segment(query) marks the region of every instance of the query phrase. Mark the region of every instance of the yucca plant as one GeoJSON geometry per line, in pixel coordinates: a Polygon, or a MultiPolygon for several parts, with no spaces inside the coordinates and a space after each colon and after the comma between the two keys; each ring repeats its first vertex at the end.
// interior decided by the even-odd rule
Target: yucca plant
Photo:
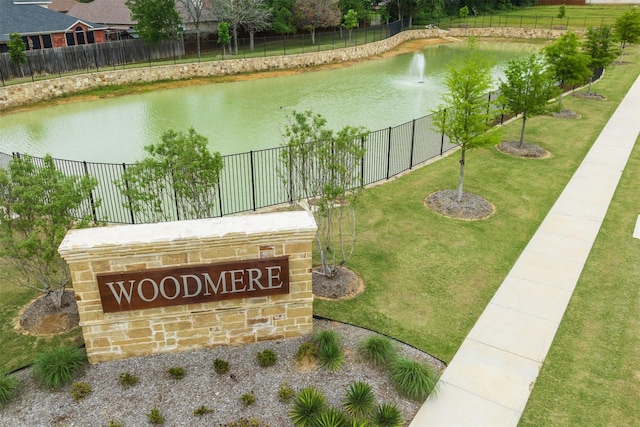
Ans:
{"type": "Polygon", "coordinates": [[[411,399],[419,401],[425,400],[428,395],[434,391],[438,378],[436,371],[431,366],[404,358],[401,358],[394,361],[391,365],[391,378],[398,391],[403,395],[411,399]]]}
{"type": "Polygon", "coordinates": [[[369,427],[373,425],[366,419],[363,419],[353,418],[349,421],[348,427],[369,427]]]}
{"type": "Polygon", "coordinates": [[[84,352],[73,345],[67,344],[51,348],[36,355],[35,361],[33,367],[33,374],[38,381],[44,388],[51,389],[57,389],[72,382],[73,378],[80,370],[86,362],[86,357],[84,352]]]}
{"type": "Polygon", "coordinates": [[[18,390],[19,384],[19,380],[15,377],[11,375],[4,373],[0,373],[0,407],[7,402],[13,398],[16,394],[18,390]]]}
{"type": "Polygon", "coordinates": [[[308,387],[302,389],[294,398],[289,412],[289,416],[295,427],[303,427],[312,426],[313,420],[326,406],[326,398],[322,392],[312,387],[308,387]]]}
{"type": "Polygon", "coordinates": [[[359,381],[351,384],[343,400],[343,405],[346,411],[353,417],[362,418],[369,414],[375,405],[375,398],[370,385],[363,382],[359,381]]]}
{"type": "Polygon", "coordinates": [[[321,351],[323,347],[328,346],[340,346],[340,342],[341,340],[339,335],[337,332],[330,330],[321,330],[314,333],[312,339],[318,351],[321,351]]]}
{"type": "Polygon", "coordinates": [[[402,415],[400,411],[395,404],[387,403],[377,404],[371,416],[371,418],[375,426],[380,427],[398,427],[402,425],[404,421],[402,415]]]}
{"type": "Polygon", "coordinates": [[[313,427],[349,427],[349,422],[348,418],[345,413],[335,408],[326,408],[317,414],[313,421],[313,427]]]}
{"type": "Polygon", "coordinates": [[[321,366],[326,368],[330,371],[334,372],[340,369],[344,361],[344,354],[341,348],[336,344],[328,344],[324,346],[319,351],[318,358],[321,366]]]}
{"type": "Polygon", "coordinates": [[[360,342],[358,346],[358,353],[366,360],[380,366],[388,365],[397,358],[397,350],[392,340],[387,337],[376,335],[371,335],[360,342]]]}

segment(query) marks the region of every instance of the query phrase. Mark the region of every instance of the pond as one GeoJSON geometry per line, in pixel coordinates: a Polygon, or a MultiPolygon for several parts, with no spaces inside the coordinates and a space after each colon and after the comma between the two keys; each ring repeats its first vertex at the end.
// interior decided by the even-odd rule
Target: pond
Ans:
{"type": "MultiPolygon", "coordinates": [[[[428,114],[441,103],[442,83],[449,63],[464,49],[464,43],[450,43],[423,47],[418,58],[415,53],[359,62],[347,67],[307,72],[301,74],[173,89],[100,100],[72,103],[0,116],[0,152],[17,152],[40,156],[48,153],[57,158],[98,162],[129,163],[144,157],[144,145],[158,142],[162,133],[169,129],[184,131],[191,127],[209,139],[211,149],[224,155],[276,147],[283,142],[282,134],[290,112],[309,110],[324,116],[332,129],[339,129],[345,126],[363,126],[371,130],[393,127],[428,114]]],[[[496,85],[508,60],[535,51],[539,45],[524,43],[481,43],[481,48],[496,61],[494,72],[496,85]]]]}

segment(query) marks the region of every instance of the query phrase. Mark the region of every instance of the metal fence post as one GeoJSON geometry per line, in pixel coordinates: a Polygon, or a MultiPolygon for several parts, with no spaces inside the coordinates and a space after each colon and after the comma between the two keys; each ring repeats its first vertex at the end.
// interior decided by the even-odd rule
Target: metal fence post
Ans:
{"type": "Polygon", "coordinates": [[[441,155],[443,154],[444,138],[445,138],[444,127],[446,119],[446,109],[444,109],[443,112],[443,124],[442,129],[443,127],[441,138],[440,156],[441,155]]]}
{"type": "Polygon", "coordinates": [[[255,181],[254,160],[254,151],[251,150],[249,154],[250,154],[250,158],[251,178],[252,200],[253,211],[257,210],[256,209],[256,194],[255,181]]]}
{"type": "Polygon", "coordinates": [[[392,129],[390,126],[388,129],[388,144],[387,163],[387,168],[386,179],[388,180],[390,176],[390,166],[391,146],[392,139],[391,137],[392,133],[392,129]]]}
{"type": "Polygon", "coordinates": [[[412,122],[411,144],[410,158],[409,163],[409,169],[412,169],[413,163],[414,150],[415,138],[415,126],[416,122],[415,118],[412,122]]]}
{"type": "Polygon", "coordinates": [[[127,194],[128,203],[129,209],[130,214],[131,224],[135,224],[135,218],[132,205],[131,198],[129,194],[129,184],[124,175],[125,175],[126,171],[126,164],[122,162],[123,172],[123,179],[124,181],[127,194]]]}
{"type": "MultiPolygon", "coordinates": [[[[94,222],[98,222],[96,211],[95,203],[93,193],[93,189],[92,189],[89,194],[90,203],[92,211],[92,214],[94,222]]],[[[88,170],[87,162],[83,160],[83,164],[85,175],[85,176],[90,177],[88,170]]]]}
{"type": "MultiPolygon", "coordinates": [[[[365,181],[365,156],[363,155],[361,159],[361,172],[360,170],[361,177],[361,181],[364,185],[365,181]]],[[[365,145],[365,139],[363,136],[361,139],[361,148],[365,154],[367,153],[364,151],[365,145]]]]}

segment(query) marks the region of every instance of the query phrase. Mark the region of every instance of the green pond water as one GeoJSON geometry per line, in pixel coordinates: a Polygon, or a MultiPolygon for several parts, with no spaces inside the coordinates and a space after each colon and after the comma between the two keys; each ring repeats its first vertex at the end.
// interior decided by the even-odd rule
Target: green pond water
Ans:
{"type": "MultiPolygon", "coordinates": [[[[461,42],[426,47],[421,52],[424,59],[424,77],[420,75],[421,59],[413,53],[382,59],[364,61],[348,67],[331,70],[313,71],[296,75],[167,90],[108,99],[54,106],[31,111],[9,114],[0,117],[0,152],[17,152],[40,156],[48,153],[57,158],[98,162],[132,162],[144,156],[143,146],[160,141],[161,134],[169,129],[183,131],[191,127],[209,139],[211,149],[224,155],[276,147],[283,142],[282,134],[290,112],[309,110],[324,116],[332,129],[339,129],[345,126],[363,126],[371,130],[393,127],[428,114],[441,103],[442,84],[448,65],[465,47],[461,42]]],[[[494,70],[496,85],[508,60],[537,50],[537,45],[522,43],[482,43],[481,48],[496,61],[494,70]]]]}

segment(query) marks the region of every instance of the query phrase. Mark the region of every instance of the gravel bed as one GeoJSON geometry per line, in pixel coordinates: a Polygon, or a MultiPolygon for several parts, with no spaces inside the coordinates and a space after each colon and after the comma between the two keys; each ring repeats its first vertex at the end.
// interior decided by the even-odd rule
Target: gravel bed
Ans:
{"type": "MultiPolygon", "coordinates": [[[[139,357],[87,366],[76,380],[89,383],[94,392],[77,402],[71,397],[69,385],[58,391],[44,391],[32,380],[29,368],[15,373],[21,381],[21,392],[16,398],[0,409],[0,426],[107,426],[111,420],[117,420],[127,426],[140,426],[151,425],[146,414],[156,406],[165,418],[164,426],[224,426],[241,419],[258,419],[262,426],[291,426],[287,414],[290,405],[279,402],[278,392],[280,385],[286,383],[295,390],[311,385],[323,391],[330,405],[338,407],[349,385],[356,381],[364,381],[371,385],[377,401],[396,403],[408,424],[423,403],[400,397],[391,383],[385,370],[375,368],[360,359],[356,351],[357,343],[374,332],[344,324],[315,319],[314,330],[333,329],[341,336],[346,358],[343,368],[335,374],[317,366],[299,366],[295,361],[295,355],[300,344],[309,338],[302,338],[265,342],[232,347],[222,346],[194,351],[139,357]],[[279,357],[275,366],[262,369],[256,362],[256,353],[269,348],[279,357]],[[123,371],[140,377],[139,383],[127,389],[122,388],[118,380],[123,371]],[[229,374],[217,375],[213,368],[213,361],[217,358],[230,362],[229,374]],[[183,367],[187,375],[181,380],[172,379],[167,371],[172,367],[183,367]],[[241,401],[241,395],[252,392],[256,403],[246,408],[241,401]],[[194,415],[194,409],[205,405],[214,412],[199,416],[194,415]]],[[[444,369],[443,363],[425,353],[398,342],[399,353],[403,356],[429,364],[438,370],[444,369]]]]}

